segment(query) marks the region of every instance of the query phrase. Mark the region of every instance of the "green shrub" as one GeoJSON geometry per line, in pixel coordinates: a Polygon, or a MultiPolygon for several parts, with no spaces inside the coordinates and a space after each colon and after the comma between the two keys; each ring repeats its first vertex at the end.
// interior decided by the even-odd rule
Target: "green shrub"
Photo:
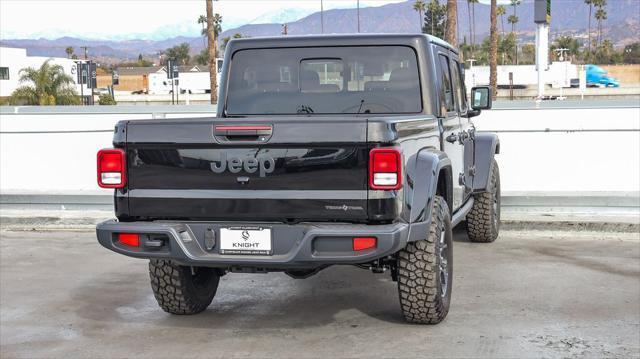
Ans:
{"type": "Polygon", "coordinates": [[[117,103],[113,97],[109,94],[101,94],[99,97],[99,105],[117,105],[117,103]]]}

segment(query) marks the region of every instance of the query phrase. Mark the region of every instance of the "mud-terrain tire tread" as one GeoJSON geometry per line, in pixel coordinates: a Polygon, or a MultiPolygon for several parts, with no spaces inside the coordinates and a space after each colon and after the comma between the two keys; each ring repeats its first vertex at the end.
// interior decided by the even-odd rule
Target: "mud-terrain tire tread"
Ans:
{"type": "Polygon", "coordinates": [[[498,237],[500,224],[500,220],[498,217],[497,225],[492,216],[496,215],[500,216],[498,211],[497,215],[493,210],[493,198],[494,194],[493,190],[497,185],[497,195],[500,196],[500,179],[499,170],[497,162],[493,159],[492,169],[488,191],[474,195],[474,203],[472,208],[466,216],[467,232],[470,241],[474,242],[487,243],[495,241],[498,237]]]}
{"type": "MultiPolygon", "coordinates": [[[[436,243],[440,240],[441,231],[451,231],[449,210],[446,202],[441,196],[436,196],[434,201],[430,226],[426,239],[408,243],[405,248],[398,253],[398,290],[401,309],[406,320],[411,323],[422,324],[437,324],[445,318],[449,309],[451,290],[450,283],[447,297],[444,301],[440,294],[438,262],[436,243]]],[[[448,242],[450,252],[452,250],[452,243],[448,242]]],[[[454,265],[450,259],[449,266],[454,265]]],[[[451,275],[449,281],[453,280],[451,275]]]]}
{"type": "Polygon", "coordinates": [[[149,261],[149,270],[152,290],[159,305],[164,311],[172,314],[183,315],[196,314],[205,310],[212,301],[216,293],[219,281],[219,274],[213,269],[204,269],[211,277],[205,288],[197,288],[194,286],[190,267],[181,266],[169,260],[156,260],[154,259],[149,261]]]}

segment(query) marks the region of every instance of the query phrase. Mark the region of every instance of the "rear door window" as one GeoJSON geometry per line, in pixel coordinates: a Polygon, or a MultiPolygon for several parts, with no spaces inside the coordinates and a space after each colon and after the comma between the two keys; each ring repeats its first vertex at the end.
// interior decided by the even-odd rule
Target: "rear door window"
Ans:
{"type": "Polygon", "coordinates": [[[466,96],[465,94],[464,83],[462,79],[460,64],[456,61],[452,59],[451,66],[451,71],[453,79],[453,84],[456,96],[456,101],[458,110],[461,114],[467,112],[466,96]]]}
{"type": "Polygon", "coordinates": [[[448,57],[446,55],[440,54],[439,56],[440,60],[440,64],[442,76],[441,80],[442,84],[441,91],[441,106],[448,112],[455,111],[454,99],[454,95],[452,83],[448,57]]]}

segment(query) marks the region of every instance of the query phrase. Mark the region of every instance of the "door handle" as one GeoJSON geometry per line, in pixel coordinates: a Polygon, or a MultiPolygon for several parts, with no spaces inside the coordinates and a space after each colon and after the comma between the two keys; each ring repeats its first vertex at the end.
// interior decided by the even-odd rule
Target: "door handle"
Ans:
{"type": "Polygon", "coordinates": [[[221,143],[236,142],[265,142],[269,140],[273,133],[273,125],[214,125],[214,136],[216,140],[221,143]]]}
{"type": "Polygon", "coordinates": [[[450,143],[455,143],[458,139],[458,135],[454,133],[452,133],[446,137],[446,141],[450,143]]]}

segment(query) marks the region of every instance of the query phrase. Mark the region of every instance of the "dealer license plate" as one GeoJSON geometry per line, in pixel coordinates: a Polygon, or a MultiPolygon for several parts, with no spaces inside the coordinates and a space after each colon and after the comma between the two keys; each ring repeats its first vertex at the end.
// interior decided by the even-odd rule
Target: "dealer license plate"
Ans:
{"type": "Polygon", "coordinates": [[[220,228],[220,253],[225,254],[265,255],[272,255],[272,250],[271,229],[259,227],[230,227],[230,228],[220,228]]]}

